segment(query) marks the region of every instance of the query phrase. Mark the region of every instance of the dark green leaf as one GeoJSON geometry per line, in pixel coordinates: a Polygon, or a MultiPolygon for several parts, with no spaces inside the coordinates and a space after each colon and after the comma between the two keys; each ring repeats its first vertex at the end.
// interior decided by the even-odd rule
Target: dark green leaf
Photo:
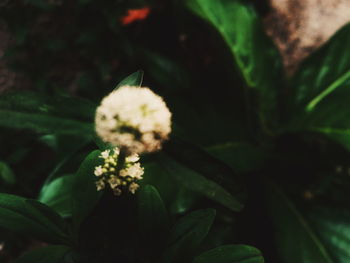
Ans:
{"type": "Polygon", "coordinates": [[[26,253],[15,261],[14,263],[62,263],[65,256],[70,250],[70,248],[65,246],[49,246],[41,248],[40,248],[26,253]]]}
{"type": "Polygon", "coordinates": [[[304,263],[312,263],[316,262],[321,263],[336,263],[331,258],[325,246],[321,241],[312,228],[312,226],[301,213],[290,199],[286,195],[281,188],[275,185],[271,185],[268,189],[268,197],[270,210],[273,220],[276,245],[279,251],[279,254],[285,263],[293,263],[297,262],[304,263]]]}
{"type": "Polygon", "coordinates": [[[293,99],[296,106],[301,107],[308,111],[312,111],[317,105],[320,102],[331,93],[342,86],[345,80],[350,79],[350,52],[349,48],[350,40],[350,25],[347,25],[333,36],[321,49],[310,56],[300,68],[292,81],[291,86],[295,92],[293,99]]]}
{"type": "Polygon", "coordinates": [[[198,210],[187,215],[182,218],[176,223],[171,232],[168,243],[170,247],[164,252],[163,262],[185,262],[192,257],[198,247],[202,241],[207,235],[214,220],[215,216],[215,210],[211,209],[205,209],[203,210],[198,210]]]}
{"type": "Polygon", "coordinates": [[[10,230],[32,236],[45,241],[56,243],[69,243],[68,237],[66,231],[66,225],[62,218],[47,206],[34,200],[27,199],[17,196],[5,194],[0,194],[0,226],[10,230]]]}
{"type": "Polygon", "coordinates": [[[184,186],[177,180],[171,176],[163,166],[154,161],[155,162],[144,162],[143,164],[145,173],[144,174],[144,178],[141,182],[141,185],[145,185],[150,184],[154,186],[159,192],[168,210],[169,214],[182,214],[191,209],[191,208],[200,196],[184,186]]]}
{"type": "Polygon", "coordinates": [[[192,263],[214,263],[212,262],[219,263],[264,263],[264,259],[262,256],[261,252],[257,249],[253,247],[244,245],[225,245],[205,252],[199,256],[198,255],[192,263]]]}
{"type": "Polygon", "coordinates": [[[341,86],[326,97],[321,100],[311,111],[304,114],[304,119],[302,119],[302,124],[298,126],[310,131],[322,133],[349,148],[350,136],[350,110],[348,106],[348,102],[350,98],[350,77],[349,80],[341,86]]]}
{"type": "Polygon", "coordinates": [[[7,184],[13,184],[17,181],[16,180],[15,176],[12,170],[6,163],[2,162],[0,162],[0,177],[4,183],[5,182],[7,184]]]}
{"type": "MultiPolygon", "coordinates": [[[[208,197],[218,201],[236,211],[242,208],[242,203],[246,197],[246,190],[244,178],[238,174],[234,172],[230,166],[220,160],[215,158],[206,151],[200,147],[177,138],[173,138],[164,147],[164,152],[165,152],[179,163],[177,165],[175,161],[163,162],[170,168],[169,164],[173,167],[169,170],[183,169],[183,173],[175,172],[173,171],[170,173],[178,178],[186,178],[182,173],[188,174],[192,173],[191,180],[198,181],[202,181],[202,183],[197,185],[197,191],[201,191],[205,192],[211,188],[212,192],[205,194],[208,197]],[[224,194],[224,192],[217,189],[214,194],[213,191],[216,187],[213,185],[224,186],[229,195],[224,194]],[[213,196],[219,195],[220,191],[221,198],[216,198],[213,196]],[[207,184],[208,189],[203,189],[207,184]],[[202,180],[202,176],[204,176],[206,180],[202,180]],[[233,199],[230,202],[229,199],[233,199]],[[200,175],[199,177],[195,175],[200,175]],[[226,201],[220,199],[225,199],[226,201]]],[[[180,179],[181,181],[191,187],[187,180],[180,179]]]]}
{"type": "Polygon", "coordinates": [[[138,195],[139,211],[139,219],[140,227],[142,231],[146,236],[150,237],[155,234],[157,235],[160,231],[162,232],[167,231],[168,225],[168,218],[166,210],[163,202],[158,192],[154,187],[150,185],[145,185],[140,191],[138,195]]]}
{"type": "Polygon", "coordinates": [[[0,96],[0,126],[17,129],[30,129],[38,132],[45,133],[74,134],[76,135],[90,137],[94,133],[93,128],[93,122],[95,106],[89,102],[82,99],[61,96],[53,97],[45,96],[28,92],[24,92],[20,93],[10,93],[0,96]]]}
{"type": "Polygon", "coordinates": [[[142,49],[142,54],[145,58],[146,62],[148,65],[148,69],[151,76],[160,84],[165,87],[173,87],[177,89],[185,89],[190,87],[190,82],[188,74],[179,64],[169,58],[165,57],[160,54],[146,49],[142,49]]]}
{"type": "Polygon", "coordinates": [[[102,164],[102,159],[98,157],[102,152],[95,150],[88,155],[82,163],[80,167],[75,175],[75,182],[73,186],[72,203],[72,207],[73,219],[77,228],[85,218],[93,209],[99,200],[102,194],[102,191],[97,191],[95,183],[96,182],[96,178],[94,174],[94,168],[97,166],[102,164]]]}
{"type": "Polygon", "coordinates": [[[65,175],[57,178],[52,181],[46,185],[42,188],[38,198],[40,202],[44,203],[50,207],[63,217],[68,217],[72,215],[72,198],[73,186],[75,182],[76,177],[73,173],[72,175],[65,175]]]}
{"type": "Polygon", "coordinates": [[[323,244],[327,247],[329,253],[335,260],[334,262],[342,263],[346,263],[350,261],[350,238],[349,240],[350,232],[350,213],[348,207],[341,208],[337,207],[317,206],[307,211],[307,218],[309,219],[310,223],[315,230],[323,244]]]}
{"type": "Polygon", "coordinates": [[[257,147],[249,143],[243,142],[236,143],[228,143],[220,145],[215,145],[208,148],[208,152],[215,157],[223,161],[229,165],[234,171],[241,172],[250,172],[262,168],[264,162],[267,158],[267,153],[263,151],[257,147]]]}
{"type": "Polygon", "coordinates": [[[0,110],[0,126],[9,128],[18,129],[28,129],[36,131],[42,133],[49,133],[72,134],[80,134],[89,135],[93,134],[93,129],[92,124],[82,122],[63,118],[32,113],[25,113],[6,110],[0,110]]]}
{"type": "Polygon", "coordinates": [[[138,211],[139,229],[144,242],[149,251],[150,246],[157,254],[159,249],[163,245],[166,240],[167,235],[169,230],[169,221],[166,209],[162,200],[158,192],[152,185],[147,185],[142,188],[138,194],[138,211]]]}
{"type": "Polygon", "coordinates": [[[262,27],[262,23],[253,7],[246,1],[241,1],[219,0],[214,1],[210,0],[191,0],[186,2],[191,10],[204,19],[210,22],[220,33],[226,42],[233,54],[235,61],[239,68],[248,87],[256,89],[258,92],[260,100],[259,104],[262,112],[266,114],[265,118],[270,117],[272,113],[276,111],[277,92],[280,88],[282,68],[278,53],[264,32],[262,27]]]}
{"type": "Polygon", "coordinates": [[[176,179],[191,191],[197,192],[209,198],[234,211],[239,211],[243,208],[243,204],[239,201],[225,189],[218,184],[204,177],[200,174],[193,170],[186,167],[166,156],[162,156],[160,160],[160,164],[164,166],[168,173],[176,179]]]}
{"type": "Polygon", "coordinates": [[[114,90],[115,90],[122,86],[134,86],[141,87],[143,79],[144,72],[141,70],[138,71],[130,75],[121,81],[114,90]]]}
{"type": "Polygon", "coordinates": [[[294,129],[314,131],[322,133],[339,142],[348,148],[350,145],[350,113],[348,105],[348,101],[350,97],[349,86],[350,88],[350,52],[348,48],[350,41],[349,33],[350,31],[350,25],[346,25],[329,40],[327,44],[309,58],[300,69],[292,81],[291,86],[295,92],[293,98],[294,112],[295,116],[290,128],[294,129]]]}

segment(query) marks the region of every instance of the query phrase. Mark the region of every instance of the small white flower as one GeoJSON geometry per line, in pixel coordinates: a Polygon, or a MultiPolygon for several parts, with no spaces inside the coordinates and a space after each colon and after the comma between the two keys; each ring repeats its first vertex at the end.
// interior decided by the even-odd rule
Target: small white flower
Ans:
{"type": "Polygon", "coordinates": [[[133,193],[138,189],[138,184],[136,184],[136,181],[141,180],[144,172],[144,168],[138,163],[139,157],[136,153],[125,157],[125,161],[122,168],[117,167],[118,158],[120,153],[117,147],[112,150],[107,150],[101,153],[100,158],[103,158],[104,162],[103,165],[95,166],[94,174],[100,179],[96,183],[97,190],[99,191],[104,189],[108,184],[115,195],[121,195],[123,189],[127,189],[129,191],[133,193]]]}
{"type": "Polygon", "coordinates": [[[116,176],[110,176],[110,180],[109,178],[108,182],[110,185],[112,189],[113,189],[122,184],[122,181],[116,176]]]}
{"type": "Polygon", "coordinates": [[[95,176],[99,176],[98,177],[102,175],[103,173],[103,169],[101,165],[96,167],[95,166],[95,171],[94,172],[95,176]]]}
{"type": "Polygon", "coordinates": [[[103,141],[108,142],[115,146],[124,147],[131,153],[151,152],[159,150],[163,141],[167,139],[171,129],[171,114],[164,101],[161,97],[157,95],[148,88],[142,88],[130,86],[123,86],[105,97],[96,111],[95,122],[96,133],[101,137],[103,141]]]}
{"type": "Polygon", "coordinates": [[[135,194],[136,191],[139,187],[139,185],[135,183],[131,183],[129,186],[129,191],[133,194],[135,194]]]}
{"type": "Polygon", "coordinates": [[[107,159],[109,157],[110,151],[111,150],[106,150],[102,152],[101,153],[100,158],[107,159]]]}
{"type": "Polygon", "coordinates": [[[103,179],[101,179],[96,182],[97,191],[103,190],[105,187],[105,183],[103,179]]]}
{"type": "Polygon", "coordinates": [[[120,171],[120,176],[124,177],[129,176],[138,180],[142,179],[142,175],[144,174],[144,170],[140,165],[140,163],[136,163],[120,171]]]}
{"type": "Polygon", "coordinates": [[[139,161],[140,158],[138,154],[135,153],[131,154],[132,155],[126,157],[126,162],[135,162],[139,161]]]}

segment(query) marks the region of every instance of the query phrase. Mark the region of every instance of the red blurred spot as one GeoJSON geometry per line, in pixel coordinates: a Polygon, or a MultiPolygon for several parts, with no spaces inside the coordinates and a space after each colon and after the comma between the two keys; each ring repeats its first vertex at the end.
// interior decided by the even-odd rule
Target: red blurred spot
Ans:
{"type": "Polygon", "coordinates": [[[127,25],[139,20],[143,20],[146,19],[150,12],[150,8],[148,7],[143,7],[145,8],[137,9],[129,9],[127,15],[123,16],[121,19],[121,21],[123,25],[127,25]]]}

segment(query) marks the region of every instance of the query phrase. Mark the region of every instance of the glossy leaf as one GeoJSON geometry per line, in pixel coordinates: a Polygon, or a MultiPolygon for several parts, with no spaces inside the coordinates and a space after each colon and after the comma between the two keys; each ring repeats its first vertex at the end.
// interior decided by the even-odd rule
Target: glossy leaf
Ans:
{"type": "Polygon", "coordinates": [[[350,78],[346,83],[321,100],[311,111],[306,113],[304,119],[301,123],[300,127],[302,127],[307,130],[324,134],[332,139],[341,143],[347,148],[349,146],[350,138],[350,110],[348,104],[350,97],[350,78]]]}
{"type": "Polygon", "coordinates": [[[53,97],[27,92],[21,93],[10,93],[0,96],[0,126],[15,129],[29,129],[37,132],[44,133],[72,134],[88,137],[93,135],[93,121],[95,108],[94,104],[91,103],[82,99],[61,96],[53,97]]]}
{"type": "Polygon", "coordinates": [[[12,170],[6,163],[2,162],[0,162],[0,177],[1,181],[5,182],[7,184],[14,184],[16,182],[16,178],[12,170]]]}
{"type": "Polygon", "coordinates": [[[335,263],[330,256],[325,245],[316,234],[311,225],[295,205],[287,196],[282,189],[275,185],[271,185],[268,189],[268,196],[270,212],[273,220],[276,245],[280,256],[284,263],[293,263],[297,262],[304,263],[312,263],[316,262],[321,263],[335,263]]]}
{"type": "MultiPolygon", "coordinates": [[[[246,197],[246,190],[244,178],[233,170],[229,165],[214,157],[205,150],[198,146],[175,137],[164,146],[164,152],[177,162],[164,162],[164,164],[170,163],[174,170],[178,169],[183,170],[183,173],[175,172],[177,173],[172,172],[171,175],[175,175],[177,178],[181,177],[185,178],[183,174],[192,174],[191,178],[195,181],[202,181],[202,183],[197,185],[195,191],[200,191],[207,192],[202,187],[208,187],[207,190],[211,189],[210,193],[204,194],[208,197],[218,201],[236,211],[242,208],[242,204],[246,197]],[[229,196],[223,193],[225,192],[218,189],[223,186],[229,194],[229,196]],[[203,175],[205,180],[201,180],[203,175]],[[218,199],[214,198],[217,194],[218,199]],[[216,186],[220,187],[215,190],[216,186]],[[219,199],[223,199],[220,202],[219,199]],[[200,175],[199,177],[195,175],[200,175]]],[[[185,184],[190,184],[185,180],[181,180],[185,184]]]]}
{"type": "Polygon", "coordinates": [[[69,244],[69,240],[66,231],[66,225],[62,218],[47,206],[34,200],[27,199],[17,196],[6,194],[0,194],[0,226],[9,230],[28,235],[45,241],[54,243],[69,244]]]}
{"type": "Polygon", "coordinates": [[[193,263],[214,263],[212,262],[219,263],[264,263],[264,259],[260,251],[254,247],[243,245],[226,245],[224,246],[218,247],[211,250],[205,252],[198,256],[194,259],[193,263]]]}
{"type": "Polygon", "coordinates": [[[161,85],[168,88],[172,87],[178,89],[185,89],[190,87],[190,82],[188,72],[186,72],[182,66],[175,61],[171,60],[172,59],[166,57],[161,54],[145,49],[141,49],[143,57],[144,55],[145,60],[148,65],[149,74],[161,85]]]}
{"type": "Polygon", "coordinates": [[[143,179],[140,186],[149,184],[153,185],[159,193],[167,209],[169,214],[176,214],[174,215],[182,214],[188,211],[192,208],[195,203],[200,197],[198,194],[194,193],[180,182],[171,176],[163,166],[155,161],[151,162],[143,162],[144,172],[143,179]]]}
{"type": "Polygon", "coordinates": [[[72,210],[74,223],[77,229],[80,224],[85,218],[93,209],[99,200],[102,194],[102,191],[97,191],[95,183],[96,181],[96,176],[94,175],[94,171],[95,167],[102,164],[102,159],[98,157],[100,156],[101,152],[97,150],[95,150],[88,155],[82,163],[75,175],[75,182],[73,186],[72,199],[72,210]]]}
{"type": "Polygon", "coordinates": [[[65,256],[71,249],[69,247],[65,246],[48,246],[41,248],[30,251],[26,253],[16,260],[15,261],[14,263],[62,263],[65,256]]]}
{"type": "Polygon", "coordinates": [[[175,225],[171,231],[170,236],[168,241],[169,247],[164,253],[163,262],[184,262],[193,256],[197,248],[208,233],[211,226],[214,220],[215,216],[215,210],[211,209],[204,209],[195,211],[185,216],[178,221],[175,225]]]}
{"type": "Polygon", "coordinates": [[[267,153],[255,146],[249,143],[245,142],[240,142],[236,143],[229,143],[217,145],[212,146],[207,149],[210,154],[229,165],[234,171],[242,173],[243,172],[249,172],[260,169],[264,164],[267,158],[267,153]]]}
{"type": "Polygon", "coordinates": [[[291,86],[295,92],[295,96],[293,98],[295,105],[303,107],[308,111],[312,111],[317,105],[321,101],[335,90],[341,88],[346,80],[349,80],[350,76],[350,52],[349,48],[350,40],[350,25],[347,25],[340,30],[319,50],[309,57],[301,67],[291,82],[291,86]]]}
{"type": "Polygon", "coordinates": [[[146,185],[139,190],[138,197],[138,214],[139,228],[141,236],[146,247],[150,248],[157,253],[159,249],[164,243],[169,230],[169,221],[166,209],[162,200],[156,188],[150,185],[146,185]]]}
{"type": "Polygon", "coordinates": [[[52,181],[46,185],[42,188],[38,198],[40,202],[44,203],[50,207],[63,217],[68,217],[72,215],[72,195],[73,187],[76,178],[74,174],[70,175],[65,175],[57,178],[52,181]]]}
{"type": "Polygon", "coordinates": [[[245,1],[241,1],[219,0],[215,1],[209,0],[191,0],[186,3],[195,13],[212,24],[222,36],[230,49],[248,87],[256,89],[259,95],[260,101],[259,105],[263,113],[270,113],[264,117],[270,117],[272,113],[276,110],[277,93],[281,82],[282,72],[282,68],[278,53],[271,42],[265,34],[260,20],[257,13],[251,5],[245,1]]]}
{"type": "Polygon", "coordinates": [[[134,86],[141,87],[143,81],[143,77],[144,73],[142,70],[138,70],[140,71],[135,72],[124,79],[120,82],[114,90],[117,90],[119,87],[124,86],[134,86]]]}
{"type": "Polygon", "coordinates": [[[350,113],[348,103],[350,96],[349,87],[350,89],[350,52],[348,48],[350,41],[349,33],[350,31],[350,25],[347,25],[340,30],[318,51],[309,58],[300,69],[292,81],[291,85],[296,92],[293,97],[295,110],[295,120],[292,122],[291,129],[307,130],[322,133],[349,148],[350,142],[350,121],[349,123],[350,113]]]}
{"type": "Polygon", "coordinates": [[[321,241],[327,248],[327,249],[334,260],[334,262],[341,263],[346,263],[350,261],[350,241],[349,237],[350,233],[350,213],[348,208],[346,207],[317,206],[307,211],[307,217],[310,222],[316,233],[319,237],[321,241]]]}
{"type": "Polygon", "coordinates": [[[160,164],[164,166],[168,173],[190,190],[201,194],[212,200],[213,200],[233,211],[239,211],[243,208],[243,204],[237,199],[228,191],[224,188],[218,184],[204,177],[200,174],[193,170],[184,166],[168,157],[163,156],[160,160],[160,164]]]}

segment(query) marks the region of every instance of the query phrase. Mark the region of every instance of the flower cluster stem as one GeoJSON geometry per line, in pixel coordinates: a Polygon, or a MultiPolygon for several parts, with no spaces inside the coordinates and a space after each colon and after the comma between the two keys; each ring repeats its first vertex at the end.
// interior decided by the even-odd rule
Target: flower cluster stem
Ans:
{"type": "Polygon", "coordinates": [[[116,168],[117,174],[120,174],[120,171],[123,169],[127,155],[126,153],[128,152],[126,150],[123,146],[121,149],[120,147],[120,152],[118,156],[117,162],[117,166],[116,168]]]}

